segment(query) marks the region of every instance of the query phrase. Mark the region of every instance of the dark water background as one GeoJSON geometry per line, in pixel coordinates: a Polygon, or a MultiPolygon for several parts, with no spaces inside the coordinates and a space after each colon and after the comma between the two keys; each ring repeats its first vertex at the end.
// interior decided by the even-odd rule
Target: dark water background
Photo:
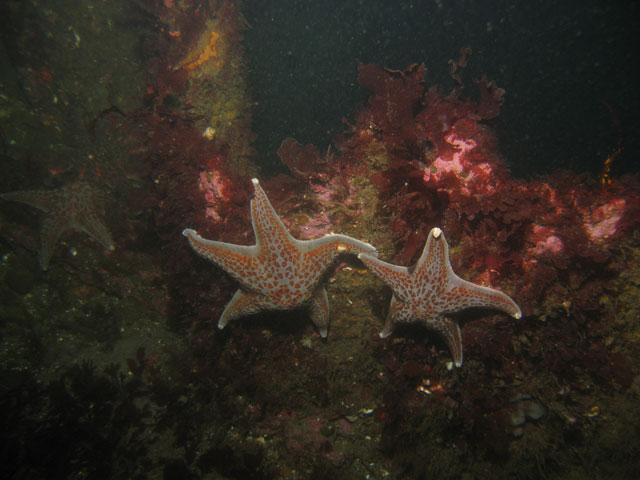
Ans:
{"type": "Polygon", "coordinates": [[[276,2],[265,0],[246,1],[245,16],[253,28],[247,32],[247,50],[252,66],[249,81],[256,104],[254,115],[258,150],[269,167],[278,168],[277,149],[282,139],[290,135],[305,143],[316,143],[322,150],[344,127],[341,118],[352,118],[353,109],[369,95],[357,82],[356,60],[401,70],[411,63],[426,63],[428,85],[451,86],[447,62],[458,57],[460,48],[469,47],[474,51],[462,78],[467,86],[466,95],[476,95],[472,81],[484,74],[506,91],[505,104],[496,124],[501,150],[515,174],[525,176],[565,168],[598,173],[605,158],[617,147],[618,133],[616,122],[603,102],[611,106],[624,129],[624,149],[614,166],[615,174],[637,170],[638,132],[640,124],[638,117],[640,74],[637,62],[637,36],[640,29],[640,5],[634,1],[500,1],[480,2],[468,0],[399,2],[395,1],[314,1],[276,2]]]}

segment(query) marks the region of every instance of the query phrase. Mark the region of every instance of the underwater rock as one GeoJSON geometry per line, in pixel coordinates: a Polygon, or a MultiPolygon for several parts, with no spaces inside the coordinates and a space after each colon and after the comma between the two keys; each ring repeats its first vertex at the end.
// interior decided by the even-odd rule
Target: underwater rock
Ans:
{"type": "Polygon", "coordinates": [[[515,427],[520,426],[524,424],[526,420],[525,413],[521,403],[517,403],[515,408],[512,412],[510,417],[511,425],[515,427]]]}
{"type": "Polygon", "coordinates": [[[165,465],[163,469],[163,480],[173,480],[189,478],[191,475],[191,473],[187,467],[183,460],[179,459],[169,460],[165,465]]]}
{"type": "Polygon", "coordinates": [[[35,281],[33,273],[22,265],[13,265],[7,272],[5,276],[5,281],[11,290],[21,295],[24,295],[28,293],[32,290],[35,281]]]}
{"type": "Polygon", "coordinates": [[[509,420],[512,427],[511,433],[514,437],[518,438],[524,435],[524,426],[527,420],[536,421],[542,418],[546,413],[546,409],[539,403],[533,399],[531,395],[527,394],[518,394],[509,401],[512,403],[509,420]]]}
{"type": "Polygon", "coordinates": [[[538,420],[543,417],[546,413],[545,408],[540,404],[532,400],[524,403],[524,413],[527,418],[534,421],[538,420]]]}

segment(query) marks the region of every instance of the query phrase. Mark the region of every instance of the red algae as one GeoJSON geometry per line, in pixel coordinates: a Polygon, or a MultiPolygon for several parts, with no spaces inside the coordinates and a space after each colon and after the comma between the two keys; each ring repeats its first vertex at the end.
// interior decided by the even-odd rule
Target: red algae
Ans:
{"type": "MultiPolygon", "coordinates": [[[[462,97],[459,85],[448,95],[439,87],[426,88],[423,66],[410,65],[404,72],[389,71],[376,66],[358,64],[359,80],[372,91],[368,104],[358,112],[356,122],[339,142],[339,153],[328,160],[316,149],[287,140],[280,157],[300,181],[307,182],[317,208],[330,209],[346,197],[338,195],[331,179],[348,172],[359,172],[358,185],[368,185],[378,200],[375,211],[384,218],[395,245],[385,253],[404,265],[414,262],[431,227],[440,226],[451,240],[454,269],[473,281],[505,289],[523,308],[525,319],[518,323],[505,319],[470,322],[463,327],[464,350],[469,352],[471,373],[443,383],[434,379],[448,374],[440,369],[434,378],[425,366],[438,358],[437,350],[413,357],[423,345],[412,340],[417,332],[388,344],[370,340],[376,357],[384,369],[380,377],[386,379],[383,399],[374,411],[374,419],[383,425],[381,446],[388,455],[395,456],[410,445],[404,441],[422,430],[411,423],[411,414],[420,415],[427,397],[431,408],[442,408],[454,424],[434,429],[457,445],[485,445],[488,459],[504,461],[511,452],[513,439],[537,427],[526,425],[520,430],[512,428],[509,412],[514,409],[506,393],[520,390],[512,378],[526,378],[530,388],[539,389],[542,402],[555,403],[556,380],[574,386],[587,398],[586,384],[593,381],[603,389],[612,384],[629,389],[634,374],[627,353],[603,346],[604,337],[610,333],[615,312],[601,302],[618,288],[612,283],[619,271],[614,255],[622,248],[629,248],[640,223],[640,183],[636,177],[614,178],[605,187],[587,175],[566,171],[528,181],[512,177],[499,151],[497,139],[487,121],[498,116],[505,92],[484,77],[479,81],[480,103],[462,97]],[[536,377],[531,371],[546,372],[554,381],[536,377]],[[316,196],[312,187],[314,183],[322,185],[316,196]],[[438,384],[438,396],[427,386],[438,384]],[[425,399],[413,395],[428,392],[425,399]]],[[[451,72],[458,84],[466,58],[451,72]]],[[[574,422],[570,406],[560,409],[569,423],[574,422]]],[[[345,225],[344,219],[334,219],[334,225],[345,225]]],[[[385,311],[373,299],[373,309],[385,311]]],[[[371,233],[361,230],[361,237],[371,233]]]]}

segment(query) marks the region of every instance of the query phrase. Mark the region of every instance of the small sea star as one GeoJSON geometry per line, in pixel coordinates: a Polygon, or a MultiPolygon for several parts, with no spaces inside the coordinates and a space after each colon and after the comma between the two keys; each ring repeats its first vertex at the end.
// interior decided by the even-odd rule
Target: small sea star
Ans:
{"type": "Polygon", "coordinates": [[[5,193],[0,195],[2,199],[23,203],[39,209],[47,213],[42,226],[39,254],[39,262],[42,269],[47,270],[53,251],[58,240],[65,231],[72,229],[84,232],[99,242],[105,248],[111,251],[115,248],[109,231],[96,212],[95,194],[91,188],[86,182],[79,181],[57,190],[19,191],[5,193]]]}
{"type": "Polygon", "coordinates": [[[375,252],[375,248],[369,244],[344,235],[331,234],[314,240],[300,240],[293,238],[277,215],[257,179],[252,179],[256,194],[251,201],[251,215],[256,244],[252,246],[237,245],[204,239],[191,229],[186,229],[182,232],[189,240],[192,247],[197,253],[221,267],[237,280],[241,285],[224,310],[217,325],[221,329],[234,319],[266,310],[287,310],[302,306],[309,308],[312,320],[318,329],[321,336],[326,338],[329,319],[329,306],[326,291],[319,283],[322,275],[331,263],[339,254],[348,253],[375,252]]]}
{"type": "Polygon", "coordinates": [[[372,272],[383,280],[394,291],[385,325],[380,335],[384,338],[391,334],[395,324],[418,322],[436,330],[444,336],[451,351],[457,368],[462,365],[463,355],[460,329],[457,323],[446,315],[454,313],[469,307],[488,307],[501,310],[516,318],[521,318],[521,310],[509,296],[497,290],[477,285],[462,279],[453,272],[450,262],[448,244],[443,232],[438,228],[433,228],[430,232],[423,253],[415,266],[403,267],[390,264],[364,253],[357,255],[372,272]]]}

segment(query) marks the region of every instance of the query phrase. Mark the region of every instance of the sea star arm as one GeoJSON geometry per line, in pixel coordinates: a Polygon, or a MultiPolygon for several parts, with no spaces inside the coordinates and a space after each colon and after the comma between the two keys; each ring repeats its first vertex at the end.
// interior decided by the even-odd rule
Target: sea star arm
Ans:
{"type": "Polygon", "coordinates": [[[417,322],[440,333],[444,338],[452,354],[456,367],[462,366],[463,353],[460,329],[456,321],[442,314],[431,314],[415,310],[412,304],[399,301],[394,294],[392,298],[387,318],[383,330],[380,334],[380,338],[385,338],[390,335],[397,324],[417,322]]]}
{"type": "Polygon", "coordinates": [[[267,297],[263,295],[238,289],[223,311],[218,323],[218,328],[222,329],[231,321],[241,317],[254,314],[265,310],[269,310],[274,308],[273,302],[267,297]]]}
{"type": "Polygon", "coordinates": [[[393,291],[399,301],[404,302],[411,300],[409,289],[410,284],[410,274],[408,268],[391,264],[383,261],[367,253],[359,253],[358,257],[367,267],[373,273],[385,282],[393,291]]]}
{"type": "MultiPolygon", "coordinates": [[[[238,318],[276,308],[275,304],[266,296],[261,294],[245,291],[239,288],[234,295],[225,308],[218,322],[218,328],[222,329],[230,322],[238,318]]],[[[318,329],[321,337],[325,338],[327,334],[329,319],[329,304],[327,295],[324,288],[320,287],[314,293],[309,301],[309,307],[311,319],[318,329]]]]}
{"type": "Polygon", "coordinates": [[[291,236],[274,209],[260,185],[258,179],[252,179],[255,191],[255,195],[251,202],[251,209],[252,223],[256,239],[256,244],[268,249],[274,248],[279,251],[287,244],[294,246],[301,252],[313,259],[324,263],[328,263],[341,253],[375,252],[375,247],[369,244],[345,235],[332,234],[313,240],[298,240],[291,236]]]}
{"type": "Polygon", "coordinates": [[[497,309],[507,313],[518,320],[522,315],[520,308],[509,296],[498,290],[474,284],[455,276],[455,278],[451,278],[449,284],[446,289],[437,301],[443,305],[442,310],[446,313],[453,313],[471,307],[484,307],[497,309]]]}
{"type": "Polygon", "coordinates": [[[437,331],[444,337],[453,357],[456,367],[461,367],[463,360],[463,351],[460,328],[457,322],[443,315],[440,315],[423,322],[431,328],[437,331]]]}
{"type": "Polygon", "coordinates": [[[245,287],[250,289],[254,286],[248,284],[247,279],[252,278],[251,272],[255,272],[257,265],[255,260],[256,252],[256,246],[245,246],[210,240],[205,239],[199,235],[192,229],[185,229],[182,233],[187,237],[192,247],[199,255],[216,264],[226,271],[245,287]]]}
{"type": "Polygon", "coordinates": [[[393,294],[383,330],[379,334],[380,338],[385,338],[391,335],[396,323],[406,323],[412,321],[410,310],[406,308],[406,304],[398,300],[395,294],[393,294]]]}
{"type": "Polygon", "coordinates": [[[280,250],[296,242],[290,234],[278,216],[264,191],[261,187],[257,178],[253,178],[252,182],[254,186],[254,197],[251,201],[251,216],[253,229],[256,239],[256,245],[271,250],[271,249],[280,250]]]}
{"type": "Polygon", "coordinates": [[[375,252],[374,246],[345,235],[330,234],[314,240],[298,240],[291,236],[274,209],[260,185],[258,180],[253,178],[255,194],[251,202],[251,211],[252,223],[256,240],[256,249],[261,256],[269,257],[269,262],[262,263],[264,270],[261,283],[255,285],[255,289],[266,294],[274,294],[281,285],[292,290],[293,295],[291,300],[283,300],[284,303],[292,303],[306,296],[304,292],[311,290],[334,259],[341,253],[375,252]],[[269,284],[278,282],[278,286],[270,288],[269,284]],[[283,285],[283,278],[288,279],[283,285]],[[268,279],[275,280],[271,283],[268,279]]]}
{"type": "Polygon", "coordinates": [[[90,236],[108,250],[113,251],[115,248],[110,232],[104,223],[93,213],[87,213],[72,226],[76,229],[84,232],[90,236]]]}
{"type": "Polygon", "coordinates": [[[59,201],[58,196],[55,192],[47,191],[16,191],[12,192],[8,192],[0,195],[0,198],[10,201],[20,202],[39,209],[45,212],[50,212],[53,206],[59,201]]]}
{"type": "Polygon", "coordinates": [[[308,254],[313,258],[323,258],[329,255],[331,260],[336,256],[342,253],[353,253],[355,254],[367,252],[371,255],[375,256],[375,247],[367,243],[345,235],[335,234],[329,234],[317,239],[311,240],[294,240],[301,251],[308,254]]]}
{"type": "Polygon", "coordinates": [[[309,286],[316,283],[334,259],[341,254],[346,253],[355,253],[368,252],[375,255],[375,247],[369,244],[345,235],[330,234],[314,240],[308,240],[304,241],[293,239],[297,249],[301,254],[298,267],[302,273],[303,271],[309,286]]]}
{"type": "Polygon", "coordinates": [[[433,228],[430,233],[423,253],[418,263],[420,267],[416,273],[422,276],[425,282],[428,275],[442,276],[446,280],[438,295],[433,298],[434,304],[441,313],[453,313],[471,307],[486,307],[501,310],[518,319],[522,316],[520,308],[509,296],[497,290],[471,283],[460,278],[453,271],[450,261],[448,244],[444,234],[439,228],[433,228]]]}
{"type": "Polygon", "coordinates": [[[322,338],[326,338],[328,333],[329,313],[329,304],[326,291],[322,286],[315,290],[315,291],[310,300],[310,315],[311,319],[316,326],[322,338]]]}

